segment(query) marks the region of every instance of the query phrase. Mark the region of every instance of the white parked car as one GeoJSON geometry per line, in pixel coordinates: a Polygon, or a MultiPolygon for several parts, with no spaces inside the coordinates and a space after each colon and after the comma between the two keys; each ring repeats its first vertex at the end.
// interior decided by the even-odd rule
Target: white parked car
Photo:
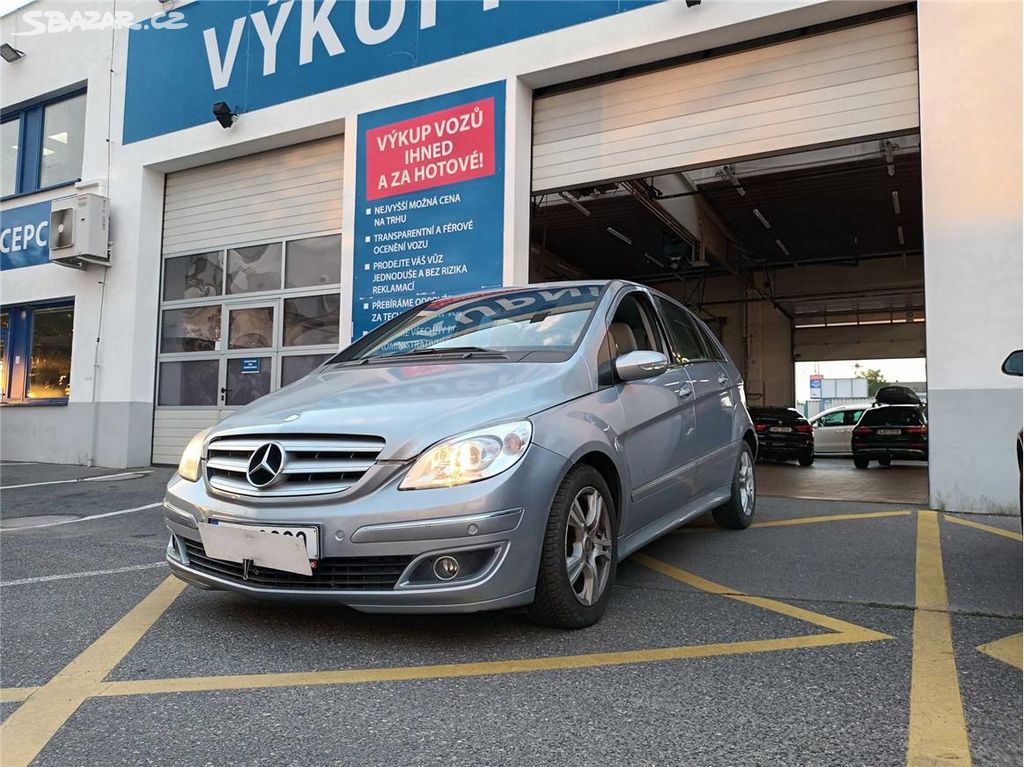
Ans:
{"type": "Polygon", "coordinates": [[[852,454],[851,440],[853,431],[868,405],[843,405],[823,411],[810,419],[814,434],[814,452],[816,456],[848,456],[852,454]]]}

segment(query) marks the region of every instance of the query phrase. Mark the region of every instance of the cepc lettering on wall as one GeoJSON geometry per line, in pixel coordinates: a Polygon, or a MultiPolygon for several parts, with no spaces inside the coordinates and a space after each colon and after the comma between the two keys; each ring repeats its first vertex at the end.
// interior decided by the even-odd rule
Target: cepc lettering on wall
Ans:
{"type": "Polygon", "coordinates": [[[36,224],[27,224],[0,229],[0,253],[16,253],[34,247],[45,248],[48,243],[46,232],[48,228],[48,221],[43,221],[36,224]]]}
{"type": "MultiPolygon", "coordinates": [[[[277,7],[277,14],[271,23],[264,10],[235,19],[222,50],[215,27],[204,29],[203,36],[214,90],[221,90],[229,85],[247,22],[251,21],[254,30],[263,48],[263,76],[276,74],[278,45],[292,15],[294,4],[299,3],[298,20],[290,23],[299,25],[299,42],[298,59],[300,66],[314,61],[315,41],[319,40],[330,57],[345,53],[345,48],[330,17],[337,0],[325,0],[317,6],[312,0],[270,0],[269,5],[277,7]]],[[[354,14],[354,29],[357,40],[364,45],[377,45],[388,41],[397,33],[405,18],[406,0],[387,0],[388,10],[386,21],[375,27],[370,18],[371,0],[356,0],[349,5],[354,14]]],[[[429,29],[437,25],[437,0],[422,0],[419,4],[419,30],[429,29]]],[[[500,0],[481,0],[483,12],[498,8],[500,0]]]]}

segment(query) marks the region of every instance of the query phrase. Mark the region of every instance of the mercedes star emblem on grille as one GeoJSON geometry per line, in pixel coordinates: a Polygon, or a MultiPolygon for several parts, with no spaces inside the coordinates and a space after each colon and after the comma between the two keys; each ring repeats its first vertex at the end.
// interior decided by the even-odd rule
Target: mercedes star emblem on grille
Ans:
{"type": "Polygon", "coordinates": [[[279,443],[269,442],[258,447],[252,454],[249,461],[246,476],[251,485],[258,488],[265,488],[275,483],[281,478],[285,460],[284,451],[279,443]]]}

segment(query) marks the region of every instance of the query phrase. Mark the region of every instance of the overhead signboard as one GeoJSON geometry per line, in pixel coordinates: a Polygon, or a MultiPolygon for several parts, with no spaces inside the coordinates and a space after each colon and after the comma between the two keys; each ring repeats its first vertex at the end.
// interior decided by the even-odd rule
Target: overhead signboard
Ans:
{"type": "Polygon", "coordinates": [[[222,101],[241,114],[653,4],[665,0],[576,0],[557,2],[510,0],[345,0],[249,0],[245,2],[198,0],[132,27],[129,38],[123,142],[129,143],[213,121],[212,104],[222,101]]]}
{"type": "Polygon", "coordinates": [[[810,399],[815,400],[822,398],[822,384],[824,376],[819,374],[810,375],[810,399]]]}
{"type": "Polygon", "coordinates": [[[376,326],[425,301],[501,285],[503,254],[505,94],[504,83],[495,83],[361,115],[358,119],[353,304],[353,338],[358,338],[376,326]]]}
{"type": "Polygon", "coordinates": [[[50,201],[0,210],[0,271],[49,263],[49,220],[51,208],[50,201]]]}

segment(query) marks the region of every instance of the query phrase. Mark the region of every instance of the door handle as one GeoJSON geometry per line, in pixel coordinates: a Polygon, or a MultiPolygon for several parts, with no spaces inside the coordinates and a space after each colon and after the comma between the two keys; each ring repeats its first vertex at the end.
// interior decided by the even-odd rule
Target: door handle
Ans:
{"type": "Polygon", "coordinates": [[[688,382],[683,384],[677,391],[677,395],[683,398],[690,397],[693,393],[693,388],[691,383],[688,382]]]}

